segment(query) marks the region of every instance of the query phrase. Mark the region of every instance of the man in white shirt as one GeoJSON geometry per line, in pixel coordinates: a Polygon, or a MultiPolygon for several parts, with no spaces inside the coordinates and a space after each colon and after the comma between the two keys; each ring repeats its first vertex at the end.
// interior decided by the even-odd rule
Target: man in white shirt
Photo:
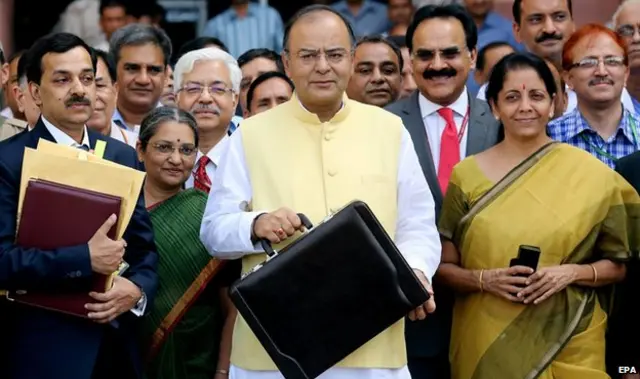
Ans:
{"type": "MultiPolygon", "coordinates": [[[[295,84],[296,92],[290,101],[244,120],[242,126],[231,136],[209,198],[201,229],[201,240],[212,255],[225,259],[243,257],[243,273],[265,260],[264,252],[255,241],[264,237],[274,243],[290,243],[301,225],[296,212],[303,212],[315,224],[356,197],[367,203],[390,235],[427,290],[431,291],[430,281],[440,260],[441,248],[435,224],[433,198],[423,176],[409,135],[399,118],[380,108],[360,103],[345,96],[353,65],[352,48],[355,42],[355,35],[347,20],[328,6],[314,5],[302,9],[291,20],[285,31],[283,59],[288,75],[295,84]]],[[[409,379],[404,338],[404,320],[400,320],[321,375],[324,379],[369,378],[409,379]]],[[[242,317],[238,317],[234,330],[230,374],[233,379],[281,379],[281,375],[242,317]]],[[[413,319],[423,319],[436,308],[432,298],[413,312],[413,319]]]]}
{"type": "MultiPolygon", "coordinates": [[[[453,166],[467,156],[481,152],[496,143],[498,134],[498,124],[486,103],[470,97],[465,86],[469,71],[474,66],[477,52],[477,27],[471,17],[461,5],[434,6],[430,5],[418,10],[407,32],[406,42],[411,53],[414,73],[418,90],[410,96],[387,107],[389,111],[401,117],[412,138],[423,172],[434,196],[436,213],[438,218],[453,166]]],[[[452,314],[453,297],[436,285],[435,291],[438,295],[439,303],[435,314],[423,322],[409,324],[407,328],[407,340],[409,367],[414,378],[429,379],[449,378],[448,360],[449,330],[452,314]]]]}
{"type": "Polygon", "coordinates": [[[88,127],[104,135],[115,139],[135,148],[138,138],[137,133],[131,131],[120,127],[113,122],[112,118],[116,105],[116,91],[115,87],[116,69],[112,59],[106,52],[98,49],[94,49],[97,59],[97,66],[95,82],[96,84],[96,100],[94,110],[92,116],[87,122],[88,127]]]}
{"type": "Polygon", "coordinates": [[[191,112],[195,117],[198,123],[199,149],[193,173],[184,185],[188,188],[194,187],[208,193],[215,180],[216,170],[221,161],[222,152],[228,140],[228,128],[237,106],[242,74],[237,62],[232,56],[221,49],[211,47],[189,52],[181,57],[176,64],[174,72],[174,86],[176,93],[176,103],[180,109],[191,112]]]}
{"type": "Polygon", "coordinates": [[[65,33],[42,37],[30,48],[27,75],[31,94],[42,111],[42,116],[30,132],[20,134],[0,144],[0,238],[0,288],[35,290],[46,288],[53,291],[90,282],[94,272],[105,275],[113,273],[124,259],[130,266],[122,275],[115,278],[112,289],[104,293],[89,293],[92,299],[86,306],[89,321],[11,303],[1,303],[0,319],[11,331],[0,342],[8,347],[8,365],[0,366],[0,377],[9,379],[59,377],[72,379],[134,377],[142,370],[136,335],[137,316],[141,316],[151,307],[157,286],[157,256],[151,224],[142,195],[138,198],[134,212],[121,240],[112,240],[106,234],[117,221],[117,217],[111,216],[87,243],[54,249],[27,248],[15,244],[16,227],[24,149],[35,149],[40,139],[89,151],[94,149],[98,140],[106,141],[103,158],[131,168],[139,168],[135,151],[122,143],[89,130],[85,124],[93,112],[96,62],[91,48],[77,36],[65,33]]]}

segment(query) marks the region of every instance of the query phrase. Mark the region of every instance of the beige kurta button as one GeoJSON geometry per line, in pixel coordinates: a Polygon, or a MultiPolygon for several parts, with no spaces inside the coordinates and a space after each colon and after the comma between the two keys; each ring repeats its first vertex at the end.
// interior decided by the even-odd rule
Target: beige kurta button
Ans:
{"type": "Polygon", "coordinates": [[[333,177],[334,176],[338,173],[337,172],[335,169],[329,169],[328,171],[328,175],[333,177]]]}

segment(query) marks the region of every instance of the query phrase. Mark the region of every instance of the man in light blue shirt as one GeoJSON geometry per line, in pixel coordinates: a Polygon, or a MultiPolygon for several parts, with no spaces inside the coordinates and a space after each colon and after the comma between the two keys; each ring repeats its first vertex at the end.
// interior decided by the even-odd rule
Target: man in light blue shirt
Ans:
{"type": "Polygon", "coordinates": [[[232,0],[232,4],[229,9],[210,20],[205,27],[203,35],[220,39],[227,47],[231,55],[236,59],[246,51],[256,48],[267,48],[281,53],[284,30],[282,19],[278,11],[267,5],[253,3],[248,0],[232,0]]]}
{"type": "Polygon", "coordinates": [[[478,28],[478,50],[491,43],[498,42],[505,42],[512,46],[515,50],[523,50],[522,45],[517,42],[513,30],[512,22],[498,13],[493,11],[494,0],[464,0],[465,7],[474,20],[478,28]]]}
{"type": "MultiPolygon", "coordinates": [[[[493,11],[494,0],[464,0],[463,2],[466,9],[473,19],[478,29],[478,42],[477,47],[479,52],[488,45],[496,43],[505,43],[513,47],[514,50],[523,50],[522,45],[517,42],[513,31],[512,22],[496,12],[493,11]]],[[[473,95],[477,94],[482,83],[478,83],[475,79],[473,75],[469,75],[467,85],[469,90],[473,95]]]]}
{"type": "Polygon", "coordinates": [[[381,34],[389,30],[391,24],[387,16],[387,9],[386,5],[380,3],[372,0],[342,0],[332,5],[332,7],[348,20],[352,27],[357,37],[374,34],[381,34]]]}

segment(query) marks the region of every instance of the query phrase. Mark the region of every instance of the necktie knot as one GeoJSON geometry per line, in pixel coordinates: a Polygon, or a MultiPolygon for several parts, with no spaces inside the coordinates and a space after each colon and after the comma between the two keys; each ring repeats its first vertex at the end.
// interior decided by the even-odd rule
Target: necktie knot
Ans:
{"type": "Polygon", "coordinates": [[[444,107],[438,110],[438,114],[445,120],[448,125],[451,124],[455,125],[454,119],[453,116],[453,110],[450,108],[444,107]]]}
{"type": "Polygon", "coordinates": [[[198,162],[198,166],[206,166],[211,160],[207,155],[203,155],[199,160],[198,162]]]}

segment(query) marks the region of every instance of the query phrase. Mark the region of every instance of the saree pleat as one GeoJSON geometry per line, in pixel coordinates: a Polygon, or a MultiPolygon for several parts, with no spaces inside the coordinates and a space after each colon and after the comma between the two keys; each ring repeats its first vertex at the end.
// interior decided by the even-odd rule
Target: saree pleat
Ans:
{"type": "Polygon", "coordinates": [[[212,259],[200,241],[199,234],[201,222],[208,197],[203,192],[191,189],[182,192],[167,200],[150,211],[159,257],[158,271],[159,277],[159,288],[152,312],[145,318],[144,329],[144,339],[149,347],[166,317],[178,303],[184,314],[169,332],[163,336],[162,343],[148,365],[146,376],[150,379],[201,379],[210,379],[214,377],[217,362],[222,320],[219,300],[215,291],[206,288],[206,280],[203,286],[193,286],[194,281],[205,272],[209,281],[216,272],[207,272],[212,259]],[[192,294],[200,296],[192,303],[181,304],[185,298],[193,298],[192,294]]]}
{"type": "MultiPolygon", "coordinates": [[[[640,230],[640,199],[634,189],[616,173],[585,152],[567,145],[554,143],[535,153],[495,185],[485,177],[472,156],[455,167],[444,203],[439,226],[441,235],[455,244],[460,254],[462,267],[473,270],[503,268],[516,256],[520,245],[538,246],[541,250],[539,267],[573,263],[579,264],[590,263],[606,258],[615,261],[625,261],[638,251],[638,234],[640,230]]],[[[584,287],[571,286],[536,306],[509,302],[486,292],[457,296],[454,311],[450,355],[453,379],[536,378],[562,379],[583,378],[605,378],[604,343],[607,315],[613,307],[614,287],[608,286],[596,290],[584,287]]]]}

